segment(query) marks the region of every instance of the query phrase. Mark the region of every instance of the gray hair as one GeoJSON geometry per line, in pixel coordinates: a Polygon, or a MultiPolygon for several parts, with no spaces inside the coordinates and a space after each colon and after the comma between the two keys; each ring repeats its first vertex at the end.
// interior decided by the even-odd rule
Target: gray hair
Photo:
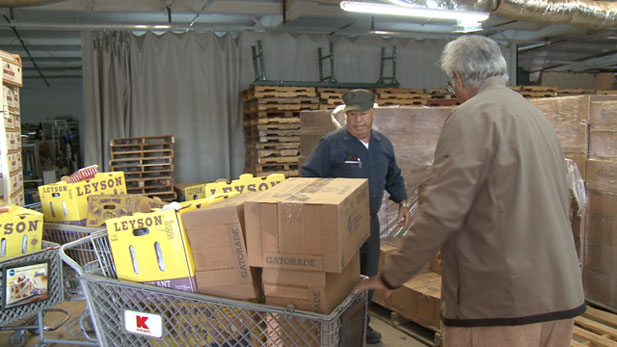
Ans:
{"type": "Polygon", "coordinates": [[[452,79],[453,71],[458,72],[464,84],[471,87],[477,87],[485,80],[491,77],[500,77],[507,81],[508,77],[506,62],[497,43],[491,39],[483,36],[475,35],[467,35],[447,43],[442,53],[440,61],[442,70],[452,79]]]}

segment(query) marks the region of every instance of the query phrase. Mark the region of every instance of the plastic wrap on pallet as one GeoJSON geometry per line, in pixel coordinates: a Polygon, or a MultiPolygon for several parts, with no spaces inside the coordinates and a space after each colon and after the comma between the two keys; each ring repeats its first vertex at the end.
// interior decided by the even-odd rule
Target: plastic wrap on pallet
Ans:
{"type": "Polygon", "coordinates": [[[582,216],[584,212],[588,202],[588,200],[585,188],[585,183],[581,175],[577,165],[573,160],[566,159],[567,173],[567,177],[570,189],[577,203],[578,208],[577,213],[578,216],[582,216]]]}

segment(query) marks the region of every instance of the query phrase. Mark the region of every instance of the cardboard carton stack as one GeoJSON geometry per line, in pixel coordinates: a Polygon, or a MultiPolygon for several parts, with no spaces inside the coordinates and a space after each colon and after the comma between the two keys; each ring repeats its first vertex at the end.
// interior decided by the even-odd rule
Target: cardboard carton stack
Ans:
{"type": "Polygon", "coordinates": [[[20,112],[19,89],[22,85],[22,64],[19,55],[11,54],[0,50],[0,62],[2,66],[0,95],[2,119],[0,126],[0,199],[12,204],[20,205],[24,206],[24,199],[21,146],[21,123],[20,112]]]}
{"type": "Polygon", "coordinates": [[[328,314],[350,294],[353,287],[360,279],[359,248],[369,236],[369,210],[368,181],[364,179],[349,179],[291,178],[267,191],[248,199],[243,206],[246,223],[246,241],[248,252],[248,262],[250,266],[263,268],[262,279],[266,303],[286,307],[291,304],[298,309],[328,314]]]}
{"type": "Polygon", "coordinates": [[[594,301],[610,307],[617,310],[617,96],[605,97],[596,96],[591,98],[591,103],[589,119],[590,126],[589,137],[589,158],[586,163],[586,184],[589,201],[589,210],[584,242],[584,282],[586,297],[594,301]]]}
{"type": "Polygon", "coordinates": [[[255,177],[251,174],[243,174],[239,176],[239,178],[231,181],[223,180],[218,180],[214,182],[203,183],[184,187],[183,192],[186,201],[206,198],[218,194],[227,194],[231,193],[242,194],[254,192],[258,192],[267,190],[285,180],[285,175],[275,173],[267,176],[255,177]]]}
{"type": "Polygon", "coordinates": [[[317,110],[319,106],[319,100],[314,87],[300,87],[256,86],[242,92],[244,125],[246,149],[245,172],[251,173],[257,176],[263,176],[274,172],[283,173],[287,176],[295,176],[299,174],[298,163],[300,127],[299,112],[303,110],[317,110]]]}
{"type": "Polygon", "coordinates": [[[174,138],[171,134],[163,136],[139,137],[112,139],[110,143],[110,151],[111,155],[110,166],[113,171],[123,171],[125,175],[127,191],[131,194],[143,194],[150,197],[157,197],[166,201],[176,200],[176,193],[173,188],[173,160],[174,152],[173,148],[174,138]]]}

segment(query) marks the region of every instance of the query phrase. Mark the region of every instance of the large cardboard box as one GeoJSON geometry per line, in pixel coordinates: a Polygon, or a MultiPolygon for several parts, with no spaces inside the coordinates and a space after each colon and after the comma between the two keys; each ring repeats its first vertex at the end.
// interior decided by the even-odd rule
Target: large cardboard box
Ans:
{"type": "Polygon", "coordinates": [[[590,129],[589,142],[589,158],[594,159],[617,160],[617,127],[609,127],[592,125],[590,129]]]}
{"type": "Polygon", "coordinates": [[[229,182],[225,180],[186,187],[184,188],[186,200],[202,199],[217,194],[225,194],[234,192],[241,194],[267,190],[286,179],[284,174],[273,174],[263,177],[254,177],[251,173],[240,175],[238,179],[229,182]]]}
{"type": "Polygon", "coordinates": [[[587,174],[586,181],[586,188],[598,191],[603,191],[617,193],[617,161],[591,159],[586,161],[586,170],[587,174]]]}
{"type": "Polygon", "coordinates": [[[245,210],[248,256],[249,266],[331,272],[340,273],[352,259],[370,234],[370,224],[368,179],[328,178],[290,178],[245,203],[245,210]]]}
{"type": "Polygon", "coordinates": [[[38,187],[42,207],[46,222],[61,222],[75,224],[85,225],[86,223],[88,208],[88,196],[104,194],[108,195],[113,194],[127,194],[124,172],[112,172],[98,173],[95,177],[88,181],[82,181],[74,183],[59,182],[38,187]]]}
{"type": "Polygon", "coordinates": [[[43,214],[39,212],[10,204],[0,204],[2,208],[5,212],[0,213],[0,226],[3,236],[0,245],[0,261],[16,256],[41,250],[43,226],[43,214]]]}
{"type": "Polygon", "coordinates": [[[156,208],[162,208],[166,203],[160,200],[153,199],[143,195],[133,194],[120,194],[116,195],[91,195],[87,197],[88,205],[87,221],[86,225],[90,227],[103,226],[106,220],[119,217],[129,216],[135,213],[146,213],[151,211],[156,208]]]}
{"type": "Polygon", "coordinates": [[[297,309],[325,314],[329,314],[350,294],[354,287],[360,280],[360,258],[358,253],[341,273],[332,273],[311,271],[264,268],[262,278],[266,304],[284,307],[292,305],[297,309]]]}
{"type": "Polygon", "coordinates": [[[539,108],[553,124],[560,140],[564,152],[573,153],[587,153],[587,129],[589,118],[590,96],[585,95],[583,96],[573,96],[529,99],[529,101],[539,108]]]}
{"type": "Polygon", "coordinates": [[[16,54],[12,54],[5,51],[0,51],[0,57],[2,65],[3,82],[17,87],[22,87],[22,64],[21,57],[16,54]]]}
{"type": "Polygon", "coordinates": [[[407,282],[400,288],[392,293],[390,300],[392,310],[404,317],[435,331],[440,331],[440,308],[441,286],[441,276],[432,272],[427,272],[416,276],[407,282]]]}
{"type": "Polygon", "coordinates": [[[200,208],[183,214],[182,219],[192,251],[195,264],[195,273],[197,282],[198,292],[206,294],[236,299],[251,299],[259,297],[261,290],[259,269],[250,267],[247,262],[247,255],[245,237],[244,201],[252,195],[242,194],[216,204],[200,208]]]}
{"type": "Polygon", "coordinates": [[[589,214],[584,243],[584,285],[586,297],[617,310],[617,291],[613,290],[617,287],[617,193],[595,190],[588,190],[589,204],[589,214]]]}

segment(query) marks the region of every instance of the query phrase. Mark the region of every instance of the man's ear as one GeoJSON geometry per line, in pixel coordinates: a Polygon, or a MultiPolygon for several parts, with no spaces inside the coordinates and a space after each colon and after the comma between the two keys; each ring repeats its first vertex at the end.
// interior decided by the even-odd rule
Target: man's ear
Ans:
{"type": "Polygon", "coordinates": [[[455,81],[457,85],[463,87],[465,86],[459,73],[455,70],[454,72],[453,70],[453,76],[454,74],[455,81]]]}

